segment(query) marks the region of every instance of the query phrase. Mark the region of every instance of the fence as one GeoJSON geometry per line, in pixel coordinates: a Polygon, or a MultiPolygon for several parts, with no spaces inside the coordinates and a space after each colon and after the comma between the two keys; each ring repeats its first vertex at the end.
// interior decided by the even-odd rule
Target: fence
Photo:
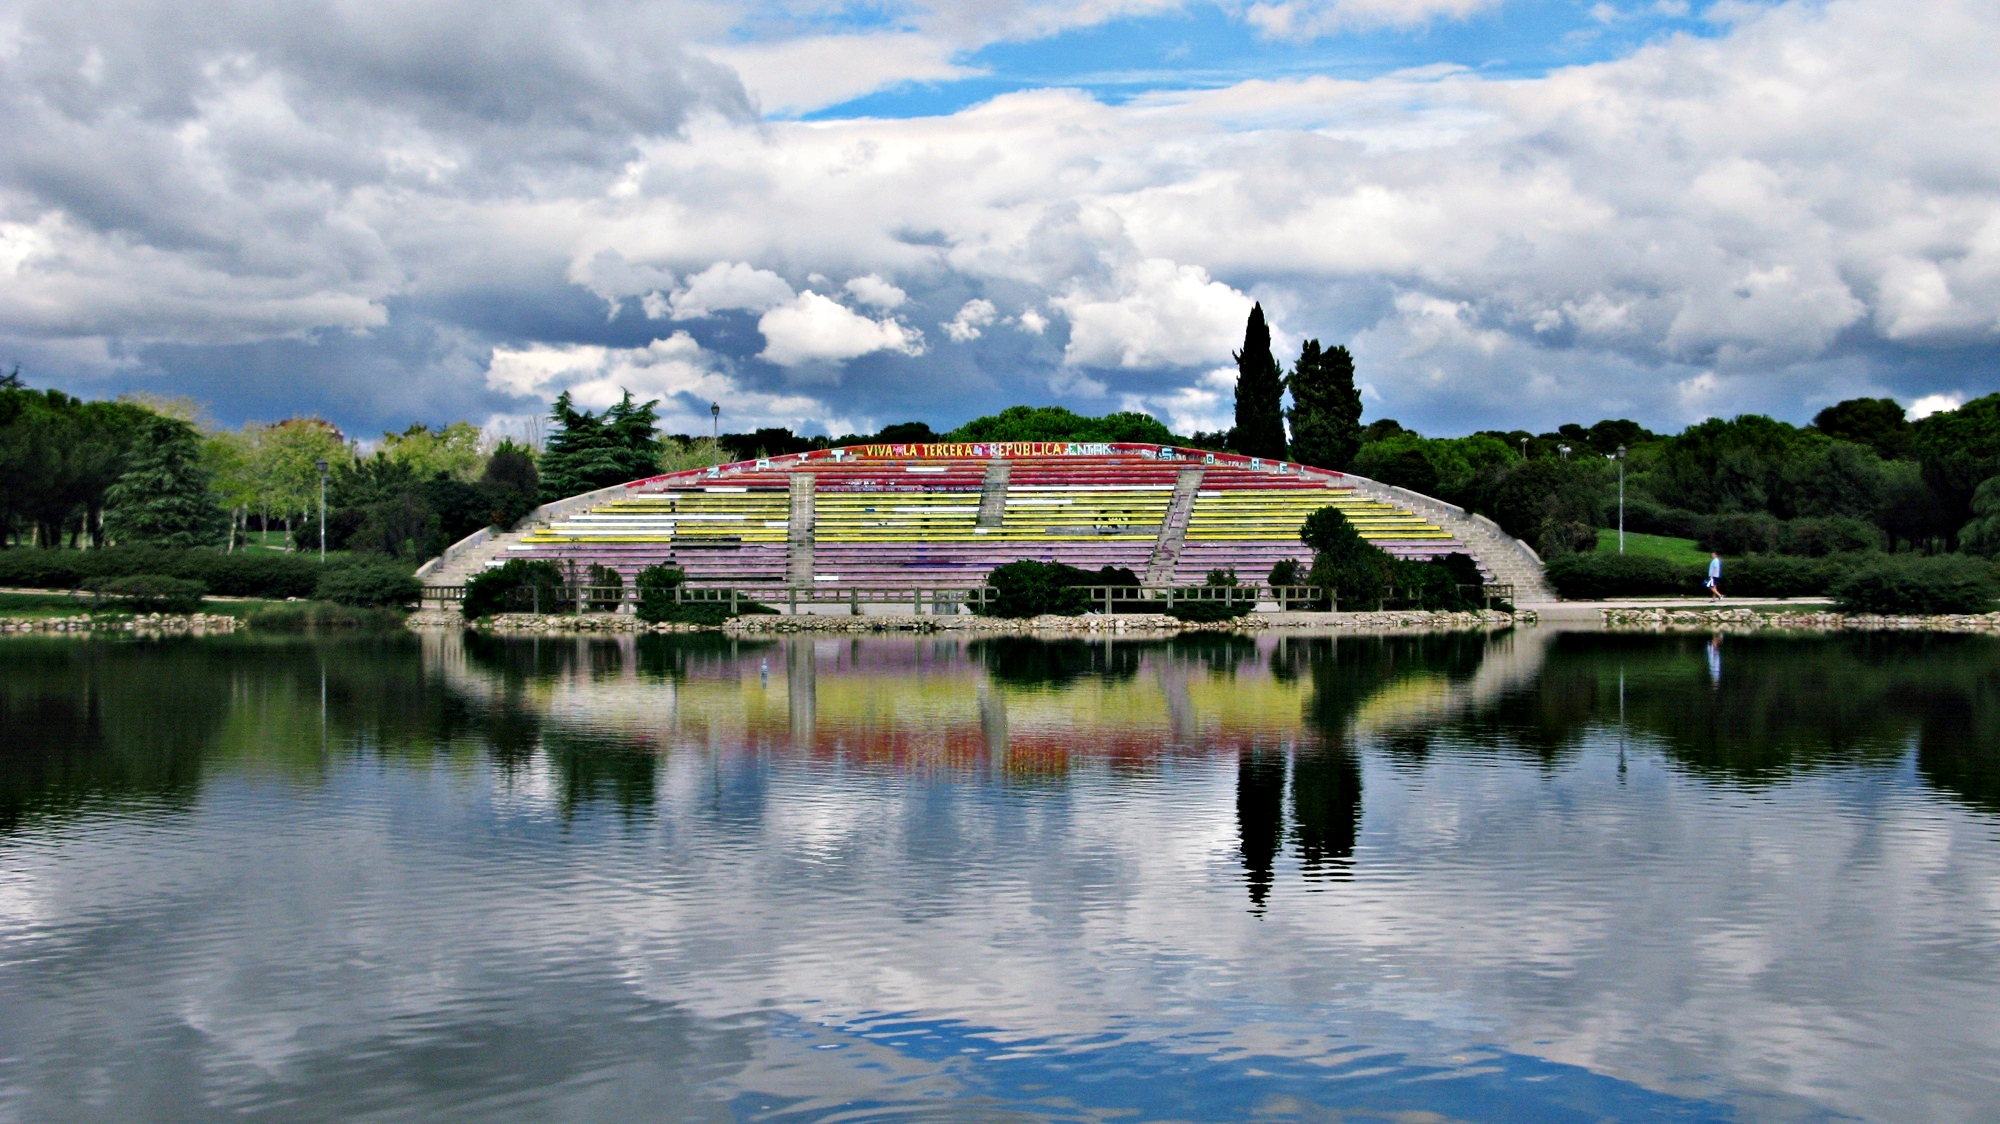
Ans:
{"type": "MultiPolygon", "coordinates": [[[[715,587],[681,585],[670,590],[677,604],[727,604],[732,616],[747,604],[784,605],[792,614],[820,605],[846,606],[853,615],[861,615],[864,605],[908,605],[914,615],[946,615],[983,609],[998,596],[992,587],[876,587],[819,585],[810,587],[783,585],[715,587]]],[[[1275,586],[1246,584],[1234,586],[1082,586],[1092,610],[1105,613],[1162,612],[1173,605],[1190,602],[1218,602],[1231,607],[1271,604],[1282,610],[1323,606],[1338,611],[1338,592],[1315,586],[1275,586]]],[[[509,609],[534,613],[622,612],[639,601],[637,586],[568,584],[557,586],[523,586],[508,595],[509,609]]],[[[1512,602],[1512,585],[1459,586],[1459,594],[1481,599],[1488,609],[1494,601],[1512,602]]],[[[464,586],[424,586],[423,600],[446,605],[463,599],[464,586]]],[[[1378,610],[1403,607],[1392,589],[1372,607],[1378,610]]]]}

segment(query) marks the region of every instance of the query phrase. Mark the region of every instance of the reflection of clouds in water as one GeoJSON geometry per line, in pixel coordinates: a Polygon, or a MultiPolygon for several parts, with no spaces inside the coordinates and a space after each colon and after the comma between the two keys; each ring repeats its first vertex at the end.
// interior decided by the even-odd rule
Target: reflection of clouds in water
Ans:
{"type": "MultiPolygon", "coordinates": [[[[39,888],[26,932],[60,947],[31,965],[0,961],[1,1055],[45,1061],[61,1043],[130,1027],[180,1026],[207,1042],[229,1088],[323,1074],[335,1059],[382,1052],[381,1026],[406,1025],[414,1043],[440,1042],[489,1020],[522,1017],[618,1071],[631,1054],[578,1025],[635,1008],[730,1046],[727,1083],[814,1098],[880,1086],[857,1063],[743,1031],[776,1011],[802,1025],[858,1033],[897,1011],[1042,1050],[1139,1042],[1201,1058],[1256,1056],[1318,1064],[1362,1048],[1445,1055],[1485,1042],[1682,1093],[1727,1094],[1753,1116],[1787,1093],[1867,1116],[1962,1118],[2000,1086],[1988,1045],[2000,1037],[1991,955],[2000,944],[2000,865],[1988,818],[1933,796],[1896,770],[1812,767],[1738,779],[1733,758],[1693,766],[1647,702],[1710,695],[1691,650],[1647,640],[1676,680],[1633,675],[1629,773],[1618,787],[1615,680],[1586,676],[1593,657],[1535,640],[1532,671],[1489,673],[1525,646],[1375,645],[1344,638],[1281,690],[1260,660],[1237,662],[1228,692],[1195,659],[1172,662],[1196,743],[1176,746],[1160,678],[1142,668],[1119,688],[1086,676],[1069,693],[998,688],[962,660],[929,670],[917,724],[959,715],[988,754],[987,730],[1039,729],[1071,699],[1085,736],[1066,771],[1022,779],[1002,769],[791,749],[790,660],[718,656],[628,693],[677,705],[593,713],[576,702],[617,689],[624,667],[585,660],[515,686],[570,756],[541,751],[506,773],[334,761],[326,790],[311,798],[211,781],[202,808],[164,823],[97,815],[55,847],[15,849],[13,883],[39,888]],[[642,809],[572,799],[591,754],[651,753],[642,809]],[[1107,753],[1089,737],[1141,730],[1156,750],[1146,757],[1107,753]],[[1409,732],[1431,739],[1425,756],[1391,758],[1373,746],[1409,732]],[[1244,842],[1258,838],[1260,913],[1248,911],[1244,842]],[[1253,807],[1240,806],[1248,744],[1253,807]]],[[[861,731],[885,699],[887,648],[836,646],[816,660],[818,727],[861,731]]],[[[429,665],[482,707],[512,690],[497,670],[429,665]]],[[[897,1048],[868,1053],[927,1089],[955,1080],[897,1048]]],[[[1734,700],[1760,665],[1746,643],[1720,697],[1734,700]]]]}

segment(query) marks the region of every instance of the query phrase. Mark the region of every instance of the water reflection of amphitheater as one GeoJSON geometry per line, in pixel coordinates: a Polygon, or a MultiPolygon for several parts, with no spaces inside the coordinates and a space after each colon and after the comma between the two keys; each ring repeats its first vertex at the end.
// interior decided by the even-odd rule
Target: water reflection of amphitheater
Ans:
{"type": "Polygon", "coordinates": [[[1045,642],[1024,639],[792,638],[767,642],[651,637],[496,641],[437,633],[423,638],[426,668],[467,697],[527,707],[545,722],[624,737],[659,749],[774,750],[910,769],[990,770],[1027,776],[1062,772],[1080,762],[1141,769],[1165,755],[1352,742],[1445,722],[1532,680],[1542,664],[1547,635],[1528,632],[1427,638],[1431,651],[1368,637],[1248,637],[1211,634],[1173,639],[1045,642]]]}

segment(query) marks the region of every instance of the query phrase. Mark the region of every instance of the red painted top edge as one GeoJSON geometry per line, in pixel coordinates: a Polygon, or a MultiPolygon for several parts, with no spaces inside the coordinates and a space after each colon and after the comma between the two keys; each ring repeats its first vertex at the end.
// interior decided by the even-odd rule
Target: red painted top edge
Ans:
{"type": "Polygon", "coordinates": [[[1055,460],[1139,453],[1147,455],[1161,465],[1193,463],[1245,468],[1267,464],[1295,471],[1309,470],[1337,479],[1344,474],[1287,461],[1265,461],[1245,455],[1143,443],[1027,442],[942,442],[907,445],[861,445],[803,452],[723,464],[718,476],[708,476],[715,469],[696,468],[644,478],[625,483],[624,488],[638,488],[670,481],[716,480],[724,483],[734,473],[782,470],[813,462],[860,463],[888,463],[913,460],[1055,460]],[[1161,458],[1162,450],[1173,455],[1161,458]]]}

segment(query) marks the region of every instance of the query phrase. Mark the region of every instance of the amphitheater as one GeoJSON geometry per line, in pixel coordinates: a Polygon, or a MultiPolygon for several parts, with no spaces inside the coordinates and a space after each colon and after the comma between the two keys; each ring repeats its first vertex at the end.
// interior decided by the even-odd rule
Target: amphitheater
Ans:
{"type": "Polygon", "coordinates": [[[1490,582],[1513,586],[1519,601],[1551,600],[1535,553],[1485,518],[1431,498],[1361,478],[1288,462],[1150,444],[998,442],[954,444],[862,445],[763,458],[632,481],[542,506],[509,533],[482,530],[418,571],[427,588],[451,588],[484,569],[515,558],[545,559],[580,570],[594,564],[618,571],[629,585],[639,570],[661,562],[680,566],[692,584],[815,591],[960,590],[980,586],[994,566],[1019,559],[1061,562],[1087,569],[1129,567],[1147,586],[1198,585],[1211,570],[1232,569],[1245,584],[1262,582],[1280,559],[1310,560],[1297,534],[1309,513],[1329,504],[1343,511],[1364,537],[1394,555],[1423,559],[1454,552],[1471,553],[1490,582]]]}

